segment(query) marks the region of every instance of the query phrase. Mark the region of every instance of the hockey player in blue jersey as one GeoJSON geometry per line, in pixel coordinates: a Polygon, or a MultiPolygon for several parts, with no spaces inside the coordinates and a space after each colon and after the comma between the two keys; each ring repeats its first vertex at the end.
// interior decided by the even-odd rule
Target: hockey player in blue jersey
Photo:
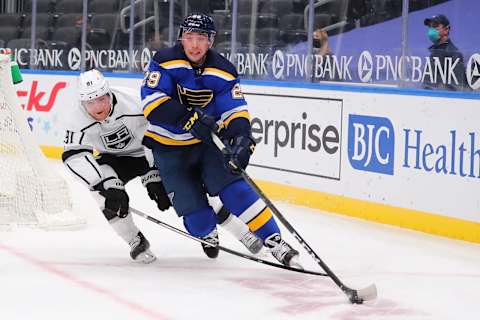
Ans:
{"type": "MultiPolygon", "coordinates": [[[[230,160],[237,166],[245,168],[254,149],[255,144],[251,134],[251,127],[247,104],[243,96],[235,67],[226,59],[211,48],[216,32],[212,18],[203,14],[192,14],[186,17],[179,30],[178,42],[175,46],[158,51],[149,63],[141,89],[141,95],[144,115],[148,121],[148,127],[143,140],[145,145],[152,149],[156,165],[160,172],[166,190],[178,215],[183,217],[184,226],[190,234],[200,237],[213,244],[218,243],[215,214],[207,199],[207,193],[212,196],[219,196],[223,204],[227,209],[246,223],[249,227],[263,242],[277,260],[286,265],[300,267],[298,260],[299,253],[282,239],[279,228],[270,210],[255,192],[229,164],[230,160]],[[213,143],[211,135],[215,131],[232,151],[224,156],[213,143]]],[[[218,256],[218,248],[204,245],[204,252],[213,259],[218,256]]]]}

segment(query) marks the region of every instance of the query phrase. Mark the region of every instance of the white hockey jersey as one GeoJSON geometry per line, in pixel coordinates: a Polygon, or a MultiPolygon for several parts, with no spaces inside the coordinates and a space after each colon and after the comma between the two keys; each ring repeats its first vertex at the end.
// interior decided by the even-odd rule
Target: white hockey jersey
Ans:
{"type": "Polygon", "coordinates": [[[79,102],[70,115],[64,141],[64,150],[62,159],[67,167],[79,178],[91,187],[112,174],[104,172],[96,162],[92,154],[94,150],[102,154],[112,154],[118,156],[145,157],[145,150],[142,144],[143,136],[147,126],[147,122],[143,114],[139,92],[128,87],[111,87],[113,98],[113,106],[109,115],[104,121],[100,122],[94,119],[88,114],[83,106],[79,102]]]}

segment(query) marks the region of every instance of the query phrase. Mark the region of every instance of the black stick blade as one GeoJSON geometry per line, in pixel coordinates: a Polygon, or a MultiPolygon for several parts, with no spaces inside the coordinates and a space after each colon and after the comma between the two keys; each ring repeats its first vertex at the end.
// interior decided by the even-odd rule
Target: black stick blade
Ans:
{"type": "Polygon", "coordinates": [[[344,288],[344,291],[347,295],[349,299],[352,304],[361,304],[365,301],[374,300],[377,296],[377,289],[375,285],[371,283],[371,285],[362,289],[355,290],[348,288],[344,288]]]}

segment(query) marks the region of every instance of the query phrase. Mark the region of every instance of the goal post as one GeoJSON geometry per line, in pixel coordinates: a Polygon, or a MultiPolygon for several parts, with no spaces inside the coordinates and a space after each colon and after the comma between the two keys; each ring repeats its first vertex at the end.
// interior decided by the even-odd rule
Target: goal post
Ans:
{"type": "Polygon", "coordinates": [[[28,226],[49,229],[80,228],[86,224],[85,218],[72,210],[72,201],[67,183],[59,174],[55,172],[51,165],[43,154],[28,124],[14,87],[12,76],[10,56],[5,54],[0,54],[0,229],[9,229],[16,226],[28,226]]]}

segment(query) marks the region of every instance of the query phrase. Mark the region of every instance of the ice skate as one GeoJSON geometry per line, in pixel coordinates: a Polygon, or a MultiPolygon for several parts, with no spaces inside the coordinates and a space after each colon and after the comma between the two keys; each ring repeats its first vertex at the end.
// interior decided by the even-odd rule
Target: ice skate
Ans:
{"type": "Polygon", "coordinates": [[[147,264],[152,262],[156,260],[156,256],[149,250],[150,245],[148,240],[144,236],[141,232],[137,232],[139,233],[129,242],[131,248],[130,255],[133,260],[143,263],[147,264]]]}
{"type": "Polygon", "coordinates": [[[274,233],[268,237],[265,241],[265,246],[270,249],[273,256],[281,263],[292,268],[303,269],[299,262],[299,252],[293,248],[281,238],[280,234],[274,233]]]}
{"type": "Polygon", "coordinates": [[[258,238],[255,234],[249,231],[242,236],[243,237],[239,240],[252,254],[256,254],[260,252],[263,246],[262,240],[258,238]]]}
{"type": "Polygon", "coordinates": [[[219,243],[218,233],[216,228],[215,228],[206,236],[200,239],[207,241],[206,242],[213,244],[211,245],[207,245],[203,243],[201,243],[202,247],[203,250],[208,257],[213,259],[217,257],[219,253],[219,249],[217,246],[219,243]]]}

